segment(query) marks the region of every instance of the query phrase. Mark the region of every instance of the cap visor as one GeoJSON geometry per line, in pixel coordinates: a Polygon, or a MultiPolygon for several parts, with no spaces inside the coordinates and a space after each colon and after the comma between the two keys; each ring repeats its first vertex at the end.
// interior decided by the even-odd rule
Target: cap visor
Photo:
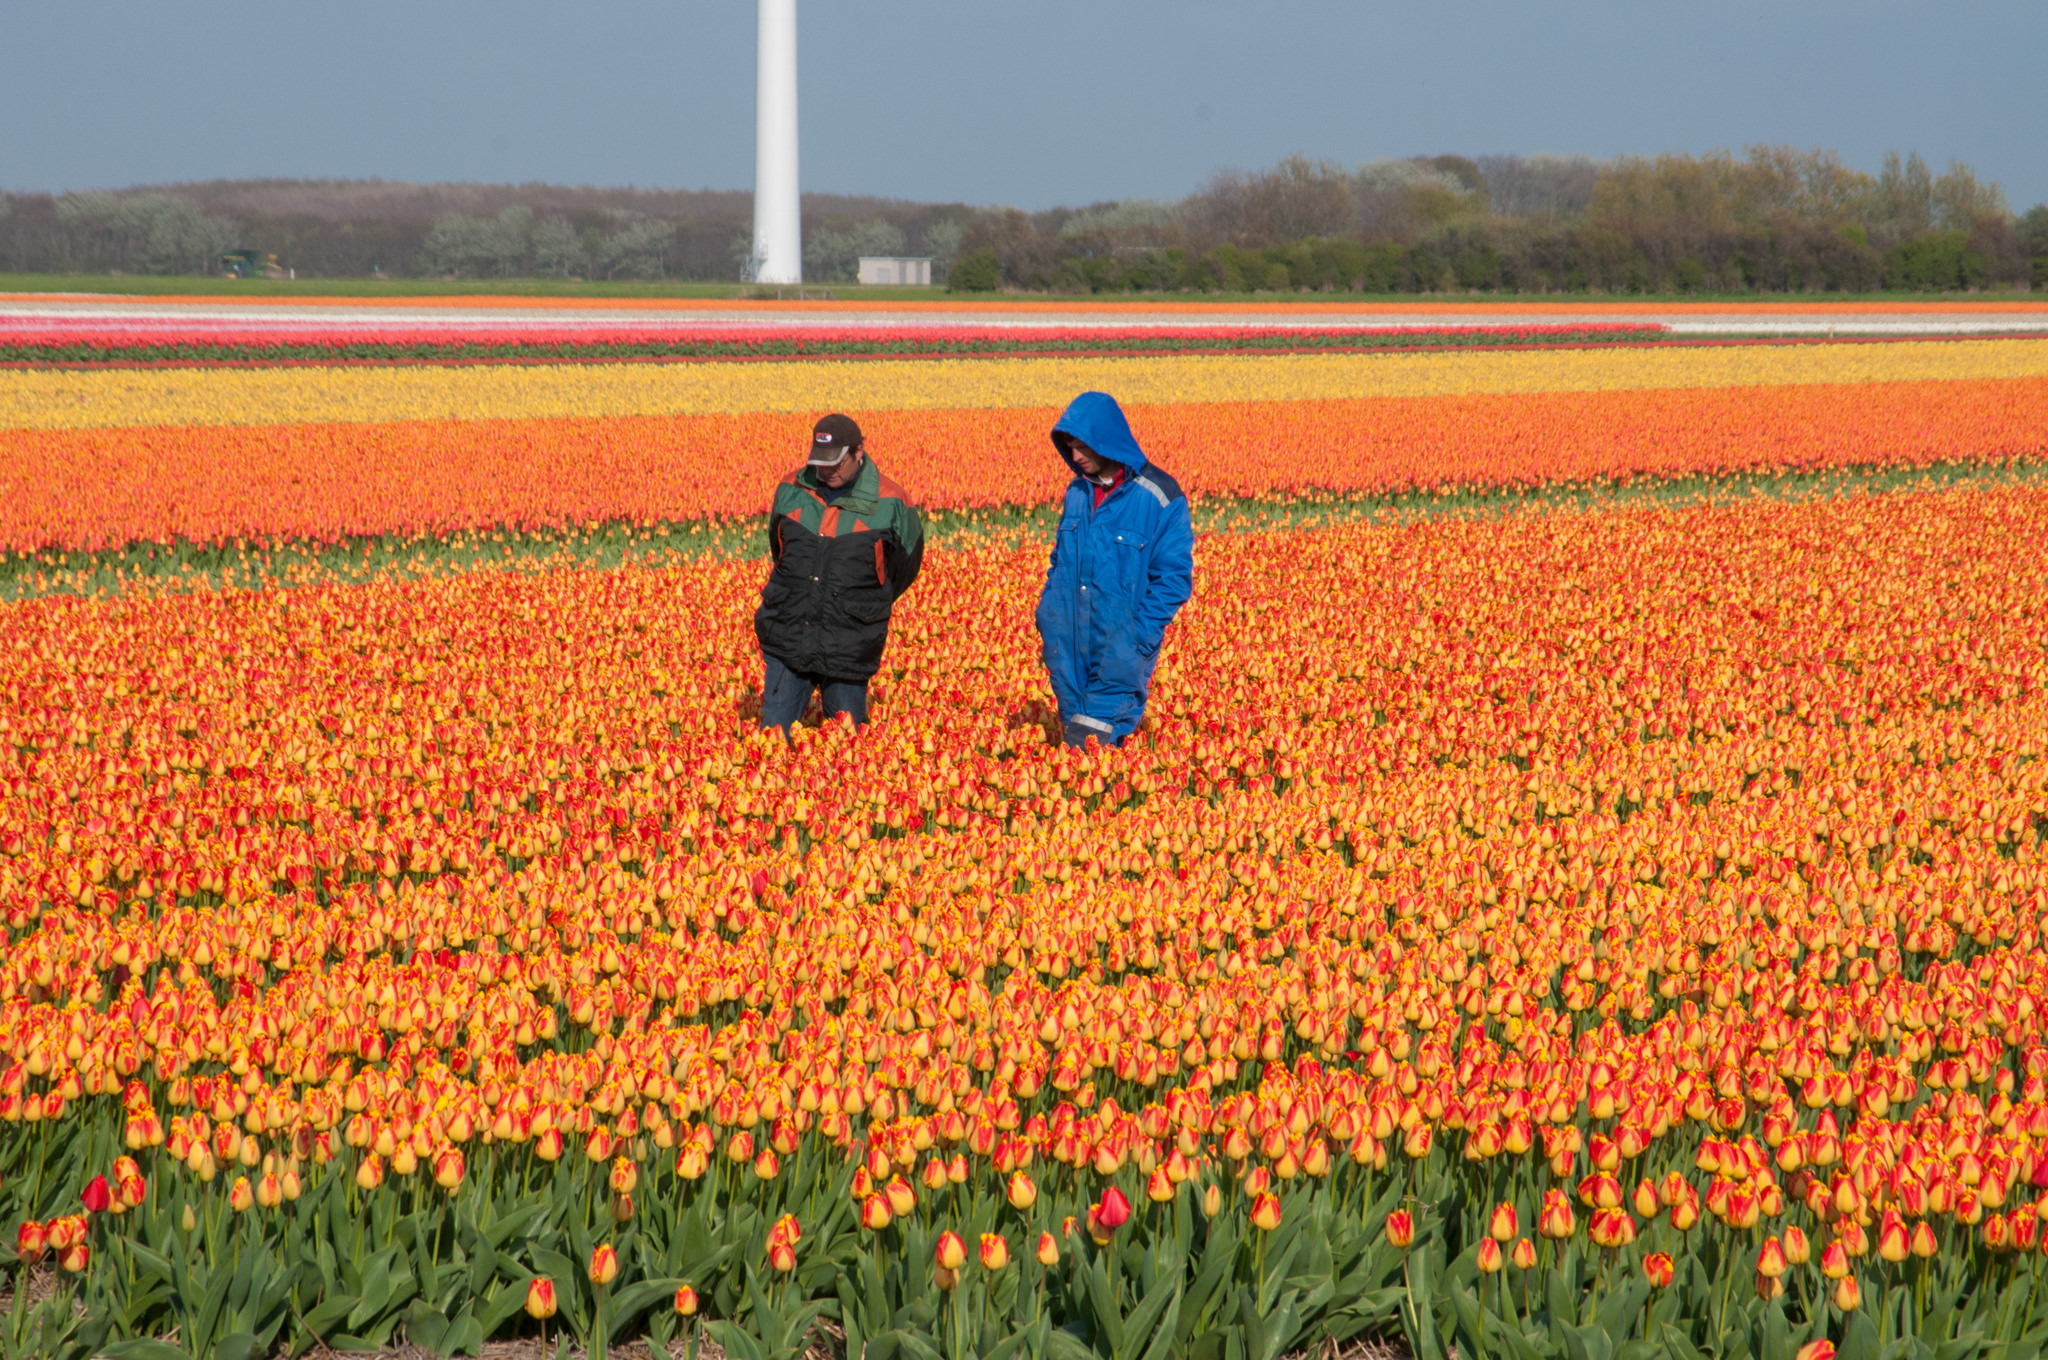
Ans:
{"type": "Polygon", "coordinates": [[[824,468],[837,466],[844,459],[846,451],[842,449],[827,456],[814,456],[807,461],[807,466],[824,468]]]}

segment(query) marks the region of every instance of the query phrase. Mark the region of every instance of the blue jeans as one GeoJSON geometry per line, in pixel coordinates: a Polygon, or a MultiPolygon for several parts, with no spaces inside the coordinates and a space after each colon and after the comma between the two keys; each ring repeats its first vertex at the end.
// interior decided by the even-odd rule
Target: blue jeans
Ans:
{"type": "Polygon", "coordinates": [[[829,719],[843,712],[849,714],[856,728],[867,723],[867,687],[865,682],[844,681],[794,672],[774,657],[765,657],[765,674],[762,701],[762,726],[788,730],[804,713],[814,692],[820,694],[824,716],[829,719]]]}

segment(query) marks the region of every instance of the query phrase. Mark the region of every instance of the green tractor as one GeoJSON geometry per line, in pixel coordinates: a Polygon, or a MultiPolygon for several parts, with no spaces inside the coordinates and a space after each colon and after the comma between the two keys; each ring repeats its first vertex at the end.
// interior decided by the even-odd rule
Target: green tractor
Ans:
{"type": "Polygon", "coordinates": [[[239,250],[221,253],[220,260],[224,276],[236,278],[286,278],[286,271],[278,264],[276,255],[250,250],[239,250]]]}

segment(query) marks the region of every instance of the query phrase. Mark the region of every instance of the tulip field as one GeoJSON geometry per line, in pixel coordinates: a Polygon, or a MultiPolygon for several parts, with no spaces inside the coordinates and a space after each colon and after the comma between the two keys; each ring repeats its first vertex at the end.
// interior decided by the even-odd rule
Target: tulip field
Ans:
{"type": "Polygon", "coordinates": [[[893,355],[437,364],[376,355],[21,359],[0,374],[0,894],[0,1354],[75,1358],[648,1350],[738,1360],[1280,1360],[1384,1341],[1415,1356],[1539,1360],[2031,1360],[2048,1331],[2048,340],[1681,347],[1593,338],[1317,353],[947,353],[914,335],[893,355]],[[1145,724],[1122,749],[1063,749],[1031,622],[1064,470],[1045,438],[1060,405],[1091,386],[1124,399],[1140,441],[1197,501],[1196,594],[1166,638],[1145,724]],[[895,620],[865,730],[815,720],[763,735],[752,614],[767,568],[755,521],[825,409],[855,414],[879,459],[941,525],[895,620]],[[602,529],[632,549],[595,566],[574,545],[602,529]],[[684,550],[672,530],[722,523],[720,551],[684,550]]]}

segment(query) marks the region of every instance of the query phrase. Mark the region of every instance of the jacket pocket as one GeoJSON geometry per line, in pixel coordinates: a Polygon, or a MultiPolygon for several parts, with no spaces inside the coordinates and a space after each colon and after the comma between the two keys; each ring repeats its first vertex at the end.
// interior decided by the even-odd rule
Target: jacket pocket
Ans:
{"type": "Polygon", "coordinates": [[[847,619],[857,624],[869,626],[888,623],[893,608],[888,597],[863,593],[843,596],[837,602],[838,611],[847,619]]]}

